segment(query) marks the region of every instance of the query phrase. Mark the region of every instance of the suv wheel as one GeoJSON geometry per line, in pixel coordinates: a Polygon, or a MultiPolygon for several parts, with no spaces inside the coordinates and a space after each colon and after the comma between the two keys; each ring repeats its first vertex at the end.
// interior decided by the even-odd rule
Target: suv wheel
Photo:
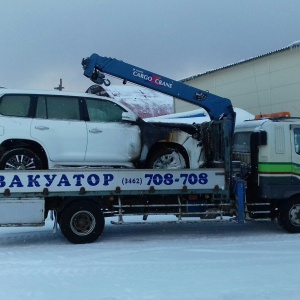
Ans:
{"type": "Polygon", "coordinates": [[[155,169],[174,169],[187,168],[187,164],[182,154],[175,149],[165,148],[158,150],[150,159],[149,162],[149,167],[155,169]]]}
{"type": "Polygon", "coordinates": [[[12,149],[2,153],[2,155],[0,159],[0,169],[5,170],[37,170],[42,169],[42,162],[38,155],[34,153],[34,152],[28,149],[24,148],[18,148],[16,149],[12,149]]]}

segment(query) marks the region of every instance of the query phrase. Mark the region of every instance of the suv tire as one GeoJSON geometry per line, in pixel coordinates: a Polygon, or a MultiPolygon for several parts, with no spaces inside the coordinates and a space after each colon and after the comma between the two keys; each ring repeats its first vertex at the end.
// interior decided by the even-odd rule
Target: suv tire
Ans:
{"type": "Polygon", "coordinates": [[[0,169],[5,170],[39,170],[43,168],[42,162],[39,156],[32,151],[28,149],[24,148],[18,148],[14,149],[11,149],[6,151],[2,153],[0,160],[0,169]]]}
{"type": "Polygon", "coordinates": [[[181,153],[178,150],[169,148],[162,148],[156,152],[150,157],[149,162],[149,168],[154,169],[174,169],[187,168],[187,164],[185,159],[181,153]]]}

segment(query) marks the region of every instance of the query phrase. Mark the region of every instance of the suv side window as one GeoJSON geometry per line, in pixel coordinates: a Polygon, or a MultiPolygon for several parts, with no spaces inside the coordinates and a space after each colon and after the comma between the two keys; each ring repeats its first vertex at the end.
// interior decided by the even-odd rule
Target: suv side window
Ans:
{"type": "Polygon", "coordinates": [[[105,100],[90,99],[86,99],[86,103],[89,116],[89,120],[93,122],[122,122],[122,114],[125,110],[121,107],[112,102],[105,100]]]}
{"type": "Polygon", "coordinates": [[[80,120],[79,102],[78,98],[74,97],[56,96],[38,96],[37,103],[36,117],[39,118],[53,119],[72,120],[80,120]]]}
{"type": "Polygon", "coordinates": [[[25,117],[29,117],[30,106],[30,102],[31,98],[29,95],[6,95],[1,98],[0,109],[0,114],[7,116],[25,117]]]}

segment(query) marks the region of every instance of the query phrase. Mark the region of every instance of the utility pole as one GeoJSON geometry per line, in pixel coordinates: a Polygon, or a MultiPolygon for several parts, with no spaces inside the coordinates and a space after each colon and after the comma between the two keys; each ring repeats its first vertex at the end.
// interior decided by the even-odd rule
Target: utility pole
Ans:
{"type": "Polygon", "coordinates": [[[62,79],[60,79],[60,82],[58,87],[54,87],[54,89],[56,89],[60,91],[63,91],[61,90],[65,88],[62,86],[62,79]]]}

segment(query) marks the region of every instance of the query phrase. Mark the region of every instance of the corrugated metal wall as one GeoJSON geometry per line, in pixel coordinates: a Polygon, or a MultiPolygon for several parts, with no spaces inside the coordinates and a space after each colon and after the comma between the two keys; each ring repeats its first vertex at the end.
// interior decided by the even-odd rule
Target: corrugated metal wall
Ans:
{"type": "MultiPolygon", "coordinates": [[[[297,46],[274,52],[264,56],[253,59],[221,69],[195,77],[185,82],[185,83],[224,97],[231,99],[234,106],[244,109],[253,114],[259,114],[272,113],[282,111],[289,111],[292,116],[300,116],[300,48],[297,46]]],[[[198,107],[184,102],[177,99],[175,101],[175,111],[180,112],[187,111],[198,107]]]]}

